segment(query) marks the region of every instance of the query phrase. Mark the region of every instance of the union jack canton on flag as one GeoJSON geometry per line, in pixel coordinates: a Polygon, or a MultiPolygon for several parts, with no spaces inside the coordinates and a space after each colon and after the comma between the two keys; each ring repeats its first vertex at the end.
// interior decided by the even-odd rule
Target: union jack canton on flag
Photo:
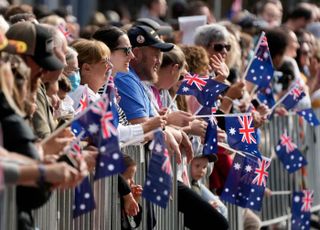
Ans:
{"type": "Polygon", "coordinates": [[[292,202],[292,209],[291,228],[293,230],[309,230],[310,226],[311,208],[313,200],[313,191],[311,190],[304,190],[300,192],[295,192],[293,193],[292,202]]]}
{"type": "Polygon", "coordinates": [[[172,172],[170,160],[168,152],[166,148],[162,132],[159,131],[154,134],[154,139],[151,159],[150,159],[148,171],[145,184],[143,190],[142,196],[147,200],[158,205],[163,208],[166,208],[169,199],[172,186],[172,172]]]}
{"type": "Polygon", "coordinates": [[[234,158],[232,167],[228,175],[223,192],[222,191],[221,199],[241,207],[245,208],[249,208],[255,210],[260,211],[261,207],[268,176],[269,175],[268,171],[271,161],[271,159],[262,156],[262,159],[257,158],[242,154],[237,153],[234,158]]]}
{"type": "Polygon", "coordinates": [[[257,142],[256,132],[254,127],[253,124],[253,117],[250,115],[243,115],[245,116],[229,117],[225,117],[226,130],[228,143],[232,148],[252,154],[260,158],[261,156],[260,152],[258,151],[257,142]]]}
{"type": "Polygon", "coordinates": [[[282,102],[282,103],[286,109],[286,110],[290,110],[290,109],[295,107],[300,100],[306,95],[303,90],[303,89],[299,83],[295,83],[293,87],[290,90],[288,94],[282,102]]]}
{"type": "Polygon", "coordinates": [[[110,104],[107,95],[103,95],[100,99],[90,105],[90,110],[89,108],[85,113],[73,122],[80,124],[87,133],[92,139],[94,143],[98,148],[99,154],[97,160],[95,179],[99,179],[103,177],[108,176],[122,172],[124,168],[123,163],[123,155],[120,150],[118,138],[118,134],[117,129],[114,124],[114,119],[115,115],[112,113],[110,104]]]}
{"type": "Polygon", "coordinates": [[[212,79],[208,75],[204,76],[201,76],[197,74],[186,74],[177,92],[178,95],[191,95],[195,96],[200,104],[206,107],[210,107],[213,106],[219,95],[223,92],[228,88],[228,86],[212,79]]]}

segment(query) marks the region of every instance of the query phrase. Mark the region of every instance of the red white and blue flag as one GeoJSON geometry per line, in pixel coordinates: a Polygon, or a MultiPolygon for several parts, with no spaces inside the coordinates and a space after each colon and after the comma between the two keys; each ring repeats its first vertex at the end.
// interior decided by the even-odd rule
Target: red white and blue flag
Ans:
{"type": "Polygon", "coordinates": [[[304,190],[302,191],[293,193],[292,202],[292,206],[291,210],[292,214],[291,223],[291,229],[294,230],[302,230],[300,229],[309,230],[310,228],[310,224],[311,210],[313,199],[313,191],[311,190],[304,190]]]}
{"type": "Polygon", "coordinates": [[[281,135],[281,136],[277,146],[275,147],[275,151],[278,157],[284,166],[286,170],[290,173],[292,173],[298,170],[304,166],[308,164],[305,158],[301,152],[300,152],[295,143],[293,143],[292,138],[285,133],[281,135]]]}
{"type": "Polygon", "coordinates": [[[255,129],[253,123],[253,117],[250,115],[243,115],[245,116],[231,117],[225,117],[226,131],[227,135],[228,143],[232,148],[252,154],[260,158],[262,156],[261,155],[258,150],[257,143],[257,138],[255,129]]]}
{"type": "Polygon", "coordinates": [[[168,152],[165,145],[163,134],[161,131],[157,131],[154,135],[154,139],[153,143],[152,154],[149,164],[149,166],[145,184],[144,185],[142,196],[147,200],[158,205],[163,208],[167,208],[166,207],[168,203],[172,186],[172,172],[171,165],[169,157],[168,152]]]}
{"type": "Polygon", "coordinates": [[[249,66],[248,69],[247,75],[245,79],[255,84],[260,88],[264,88],[268,87],[273,77],[274,70],[270,53],[266,36],[262,35],[263,36],[259,44],[257,44],[258,46],[257,50],[252,61],[249,66]]]}
{"type": "Polygon", "coordinates": [[[268,176],[268,171],[271,161],[272,160],[263,156],[261,159],[243,154],[236,153],[234,158],[232,167],[229,172],[223,191],[221,195],[221,199],[236,205],[244,208],[248,208],[259,211],[261,208],[268,176]]]}
{"type": "Polygon", "coordinates": [[[203,76],[196,74],[187,74],[184,78],[177,92],[178,95],[191,95],[195,96],[200,104],[206,107],[212,107],[216,101],[219,95],[223,92],[228,88],[228,86],[212,79],[207,75],[203,76]]]}

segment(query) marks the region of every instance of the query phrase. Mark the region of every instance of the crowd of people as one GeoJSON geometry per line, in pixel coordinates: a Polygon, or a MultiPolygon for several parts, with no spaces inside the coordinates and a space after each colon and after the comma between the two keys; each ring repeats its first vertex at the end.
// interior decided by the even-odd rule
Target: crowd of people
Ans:
{"type": "MultiPolygon", "coordinates": [[[[246,113],[251,106],[256,107],[252,112],[256,129],[266,123],[271,107],[256,98],[253,84],[244,80],[243,75],[254,53],[254,46],[261,31],[265,31],[275,72],[271,89],[277,100],[283,96],[294,82],[299,82],[307,96],[297,104],[299,108],[320,107],[320,7],[310,3],[299,3],[283,17],[283,6],[280,0],[258,0],[255,12],[242,11],[234,12],[230,19],[217,22],[211,10],[203,1],[173,2],[169,18],[166,0],[150,0],[137,20],[131,22],[123,15],[108,11],[107,16],[96,12],[91,24],[80,28],[72,15],[60,10],[50,12],[33,9],[30,5],[6,5],[1,9],[0,38],[0,169],[4,186],[16,185],[16,196],[18,229],[34,229],[33,211],[46,203],[54,189],[72,189],[95,170],[98,148],[89,140],[84,141],[82,155],[74,156],[77,168],[60,159],[67,154],[66,149],[75,137],[70,127],[60,128],[77,115],[85,90],[91,103],[98,101],[112,77],[117,91],[116,105],[119,116],[118,136],[121,144],[134,139],[137,144],[148,144],[153,138],[153,131],[161,127],[169,153],[176,156],[177,171],[178,201],[178,210],[183,213],[185,226],[191,229],[229,229],[227,208],[219,198],[232,163],[233,154],[220,146],[214,157],[202,156],[202,149],[208,122],[195,116],[201,106],[194,96],[175,95],[185,75],[191,73],[209,77],[230,86],[217,100],[217,114],[246,113]],[[183,34],[179,29],[177,17],[206,14],[207,24],[196,28],[193,46],[181,44],[183,34]],[[186,164],[190,164],[190,178],[186,173],[186,164]]],[[[127,170],[119,175],[119,191],[123,212],[122,229],[129,229],[133,220],[138,227],[141,220],[141,199],[142,187],[134,183],[134,174],[139,165],[126,155],[124,161],[127,170]],[[126,215],[135,217],[135,220],[127,219],[126,215]]],[[[255,213],[246,208],[244,212],[244,229],[260,229],[260,221],[255,213]]],[[[223,119],[218,119],[218,141],[226,144],[226,133],[223,119]]],[[[3,198],[0,191],[0,229],[3,222],[3,198]]],[[[279,105],[274,111],[282,117],[289,112],[279,105]]],[[[147,228],[152,229],[156,224],[152,216],[147,228]]]]}

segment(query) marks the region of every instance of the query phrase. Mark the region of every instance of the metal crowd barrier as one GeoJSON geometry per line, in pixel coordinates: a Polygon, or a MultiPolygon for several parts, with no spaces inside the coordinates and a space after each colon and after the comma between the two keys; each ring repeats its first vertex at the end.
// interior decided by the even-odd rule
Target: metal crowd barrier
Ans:
{"type": "MultiPolygon", "coordinates": [[[[311,127],[305,124],[301,126],[297,116],[288,116],[286,117],[274,117],[272,121],[261,128],[261,152],[268,157],[273,157],[268,180],[268,187],[274,191],[302,189],[298,186],[305,182],[308,189],[314,189],[314,196],[313,211],[320,211],[320,184],[317,180],[320,174],[320,156],[317,152],[320,147],[320,129],[311,127]],[[303,176],[300,170],[293,174],[289,175],[283,167],[278,159],[274,156],[274,148],[285,128],[300,149],[305,149],[304,153],[308,159],[307,172],[307,176],[303,176]],[[299,136],[302,127],[305,131],[305,137],[304,142],[299,136]]],[[[118,196],[117,185],[117,175],[97,181],[91,180],[93,187],[97,208],[94,212],[72,219],[73,190],[59,191],[54,192],[48,203],[34,212],[35,221],[38,228],[44,230],[121,230],[120,219],[120,200],[118,196]]],[[[264,226],[269,226],[283,221],[290,222],[290,217],[291,195],[277,195],[279,196],[265,197],[262,210],[259,214],[264,226]]],[[[184,230],[183,215],[177,211],[177,184],[173,182],[173,188],[168,207],[164,209],[154,206],[156,221],[156,230],[184,230]]],[[[150,154],[144,150],[144,145],[126,147],[123,151],[133,157],[137,163],[136,183],[143,186],[146,175],[146,164],[149,160],[150,154]]],[[[5,225],[4,229],[9,230],[16,230],[16,213],[14,191],[14,187],[9,187],[0,195],[4,196],[5,207],[4,214],[5,223],[0,223],[5,225]]],[[[243,224],[242,209],[227,203],[228,208],[230,229],[235,230],[243,230],[243,224]]],[[[146,202],[142,198],[143,216],[139,230],[147,229],[146,206],[146,202]]],[[[173,173],[176,169],[174,159],[172,159],[173,173]]],[[[320,117],[320,111],[318,111],[318,117],[320,117]]],[[[177,181],[175,177],[173,181],[177,181]]]]}
{"type": "MultiPolygon", "coordinates": [[[[320,161],[320,157],[318,151],[320,148],[320,129],[319,128],[312,127],[303,120],[295,115],[296,116],[278,117],[274,117],[271,123],[264,125],[262,129],[263,138],[262,153],[267,156],[273,158],[272,161],[269,172],[267,187],[274,191],[300,191],[304,185],[307,189],[314,189],[314,195],[312,212],[319,211],[320,209],[320,184],[318,181],[320,174],[320,169],[319,165],[320,161]],[[308,164],[303,170],[299,170],[292,174],[288,174],[279,160],[275,155],[274,148],[277,144],[281,135],[286,128],[288,134],[293,138],[293,142],[296,143],[299,148],[307,159],[308,164]]],[[[289,195],[278,195],[269,197],[265,197],[260,215],[262,222],[262,226],[267,226],[279,224],[281,223],[286,226],[290,226],[292,195],[288,194],[289,195]]],[[[316,110],[317,117],[320,117],[320,110],[316,110]]]]}

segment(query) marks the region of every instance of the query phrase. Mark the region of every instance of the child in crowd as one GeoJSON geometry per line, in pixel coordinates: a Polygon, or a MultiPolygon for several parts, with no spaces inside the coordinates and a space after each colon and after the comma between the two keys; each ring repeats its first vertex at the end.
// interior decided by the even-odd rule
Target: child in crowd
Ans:
{"type": "Polygon", "coordinates": [[[202,155],[194,157],[192,161],[191,162],[190,170],[191,178],[191,188],[197,193],[205,200],[207,201],[223,215],[226,219],[228,218],[228,214],[226,206],[220,201],[219,197],[215,195],[201,182],[205,180],[205,176],[209,173],[208,172],[209,163],[213,165],[210,167],[209,171],[212,171],[212,168],[214,163],[217,159],[216,155],[212,154],[213,155],[208,155],[206,156],[202,155]]]}
{"type": "Polygon", "coordinates": [[[137,168],[137,165],[135,161],[128,155],[124,154],[124,165],[126,169],[120,176],[130,188],[132,193],[133,197],[138,204],[139,206],[139,211],[137,215],[133,216],[126,215],[125,208],[126,204],[126,200],[125,200],[122,195],[121,200],[121,229],[124,230],[135,229],[139,227],[141,221],[142,215],[142,208],[139,202],[141,198],[142,190],[142,186],[140,185],[135,184],[134,179],[137,168]]]}
{"type": "Polygon", "coordinates": [[[66,76],[61,75],[58,80],[59,90],[57,94],[60,100],[59,106],[58,107],[55,111],[55,114],[56,116],[59,120],[64,119],[66,120],[74,118],[73,117],[75,112],[73,106],[74,103],[72,99],[68,94],[70,91],[71,93],[72,87],[70,81],[66,76]]]}

